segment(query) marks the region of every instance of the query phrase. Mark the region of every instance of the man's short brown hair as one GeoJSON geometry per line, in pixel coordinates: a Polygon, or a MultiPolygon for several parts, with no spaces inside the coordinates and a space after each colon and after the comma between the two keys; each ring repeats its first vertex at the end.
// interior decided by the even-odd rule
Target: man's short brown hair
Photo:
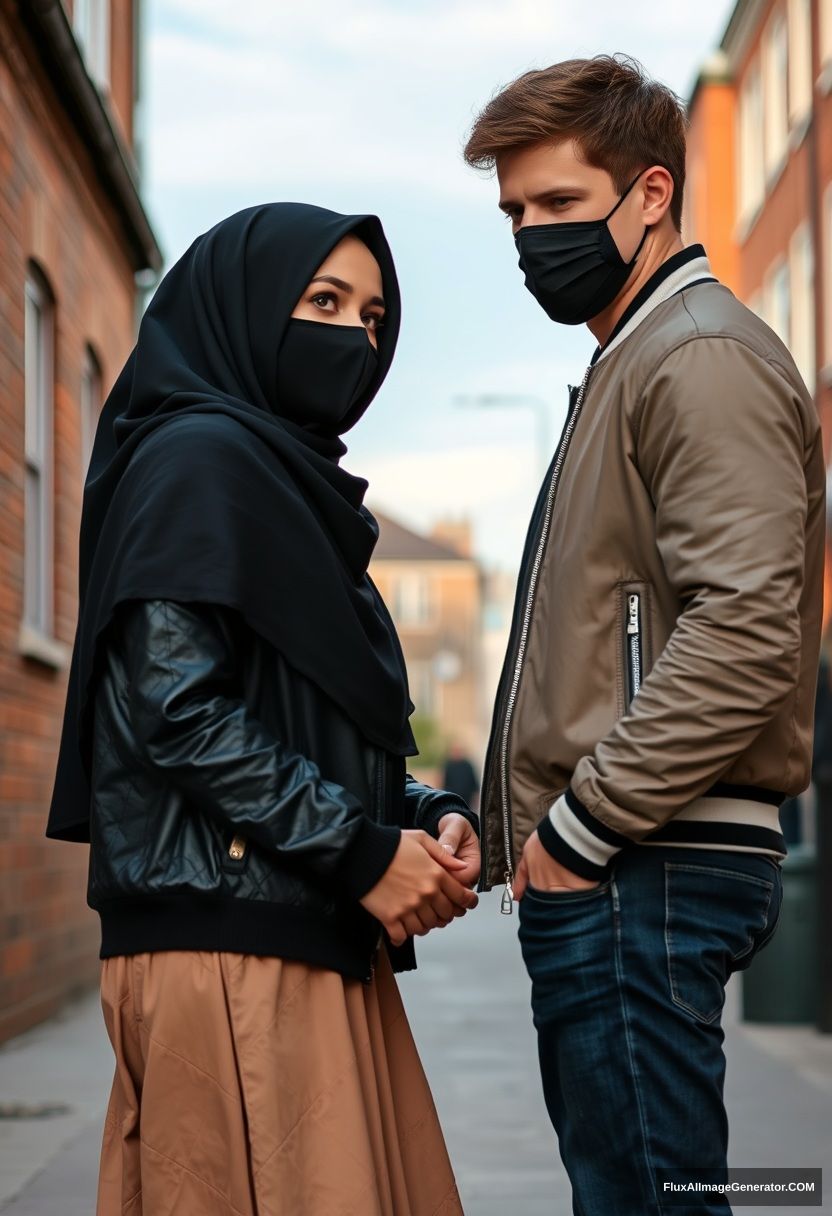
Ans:
{"type": "Polygon", "coordinates": [[[669,87],[648,78],[640,62],[619,54],[563,61],[544,69],[528,71],[497,93],[477,117],[464,150],[465,161],[474,167],[493,169],[501,153],[528,145],[574,139],[586,163],[607,171],[620,194],[639,170],[660,163],[673,177],[674,191],[670,206],[671,219],[680,232],[685,175],[686,117],[684,103],[669,87]]]}

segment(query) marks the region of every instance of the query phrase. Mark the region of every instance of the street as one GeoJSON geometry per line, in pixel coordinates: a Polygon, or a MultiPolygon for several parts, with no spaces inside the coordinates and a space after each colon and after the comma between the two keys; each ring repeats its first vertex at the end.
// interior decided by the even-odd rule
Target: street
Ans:
{"type": "MultiPolygon", "coordinates": [[[[478,911],[419,943],[420,970],[401,977],[401,986],[441,1116],[467,1216],[503,1216],[511,1210],[530,1216],[571,1216],[570,1192],[539,1090],[534,1036],[528,1009],[528,984],[516,941],[517,916],[500,916],[498,891],[482,897],[478,911]]],[[[112,1073],[112,1055],[95,990],[50,1021],[0,1047],[0,1104],[64,1103],[71,1109],[47,1118],[0,1119],[0,1210],[6,1216],[89,1216],[93,1214],[102,1122],[112,1073]]],[[[726,1011],[727,1097],[731,1127],[732,1165],[825,1166],[832,1179],[832,1042],[804,1027],[742,1026],[736,1022],[737,992],[732,980],[726,1011]]],[[[749,1215],[769,1209],[742,1207],[749,1215]]],[[[817,1212],[832,1213],[829,1200],[817,1212]]]]}

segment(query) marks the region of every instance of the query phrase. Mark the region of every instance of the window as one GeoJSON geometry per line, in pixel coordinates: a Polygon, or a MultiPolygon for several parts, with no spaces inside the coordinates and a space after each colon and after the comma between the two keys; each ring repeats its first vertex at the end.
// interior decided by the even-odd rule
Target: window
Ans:
{"type": "Polygon", "coordinates": [[[766,277],[766,315],[768,323],[786,345],[790,343],[790,298],[789,267],[786,259],[781,259],[769,272],[766,277]]]}
{"type": "Polygon", "coordinates": [[[73,9],[73,27],[86,61],[89,72],[99,85],[108,88],[110,76],[110,0],[74,0],[73,9]]]}
{"type": "Polygon", "coordinates": [[[767,321],[765,305],[765,293],[759,289],[746,303],[748,308],[764,321],[767,321]]]}
{"type": "Polygon", "coordinates": [[[812,47],[812,23],[811,0],[788,0],[788,47],[789,69],[788,85],[789,101],[789,120],[791,127],[799,124],[808,114],[811,108],[813,88],[812,47]]]}
{"type": "Polygon", "coordinates": [[[749,223],[763,199],[764,191],[762,83],[759,65],[755,63],[748,73],[741,92],[739,112],[739,135],[738,144],[740,156],[739,173],[739,219],[741,223],[749,223]]]}
{"type": "Polygon", "coordinates": [[[788,47],[786,22],[778,12],[772,18],[767,27],[763,51],[764,88],[765,168],[766,178],[777,172],[785,154],[788,135],[789,103],[788,96],[788,47]]]}
{"type": "Polygon", "coordinates": [[[832,63],[832,0],[820,0],[819,24],[820,44],[820,64],[822,68],[832,63]]]}
{"type": "Polygon", "coordinates": [[[417,660],[408,663],[408,677],[410,689],[410,695],[415,707],[415,714],[431,718],[437,711],[436,691],[431,661],[417,660]]]}
{"type": "Polygon", "coordinates": [[[808,222],[801,225],[792,236],[789,246],[790,314],[790,348],[799,371],[810,392],[814,393],[816,374],[814,277],[813,256],[810,228],[808,222]]]}
{"type": "Polygon", "coordinates": [[[393,602],[393,614],[397,623],[401,626],[425,625],[430,622],[432,614],[429,580],[426,575],[410,571],[400,575],[395,579],[393,602]]]}
{"type": "Polygon", "coordinates": [[[25,473],[24,506],[24,589],[23,620],[48,637],[52,635],[52,530],[53,496],[51,469],[53,412],[54,352],[54,305],[46,279],[34,264],[30,264],[25,287],[24,341],[25,363],[24,390],[25,473]]]}
{"type": "Polygon", "coordinates": [[[87,345],[84,351],[81,378],[80,405],[81,423],[81,469],[82,485],[86,479],[101,403],[101,374],[99,362],[91,346],[87,345]]]}

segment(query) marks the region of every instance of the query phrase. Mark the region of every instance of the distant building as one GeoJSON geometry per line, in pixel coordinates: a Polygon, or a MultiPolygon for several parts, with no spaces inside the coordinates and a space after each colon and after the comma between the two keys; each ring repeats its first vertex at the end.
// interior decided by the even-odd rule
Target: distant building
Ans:
{"type": "Polygon", "coordinates": [[[510,629],[518,578],[517,572],[497,568],[486,571],[484,582],[483,639],[484,661],[484,689],[487,706],[488,723],[490,727],[498,685],[509,643],[510,629]]]}
{"type": "Polygon", "coordinates": [[[441,521],[428,536],[411,530],[376,510],[381,533],[369,571],[396,622],[409,673],[411,697],[416,707],[415,719],[435,724],[437,736],[445,745],[457,741],[478,765],[483,754],[486,704],[483,693],[482,620],[482,576],[478,562],[472,554],[470,525],[466,522],[441,521]]]}
{"type": "Polygon", "coordinates": [[[46,0],[0,4],[0,548],[0,982],[0,1041],[55,1012],[69,994],[98,981],[98,917],[85,903],[88,848],[44,838],[77,613],[77,543],[83,484],[101,400],[133,345],[137,312],[136,273],[151,277],[161,269],[161,254],[139,198],[133,113],[138,86],[138,0],[75,0],[74,6],[46,0]]]}
{"type": "Polygon", "coordinates": [[[817,404],[824,431],[827,460],[832,449],[832,0],[737,0],[716,54],[704,65],[690,100],[686,201],[682,227],[687,242],[703,241],[716,274],[785,340],[817,404]]]}

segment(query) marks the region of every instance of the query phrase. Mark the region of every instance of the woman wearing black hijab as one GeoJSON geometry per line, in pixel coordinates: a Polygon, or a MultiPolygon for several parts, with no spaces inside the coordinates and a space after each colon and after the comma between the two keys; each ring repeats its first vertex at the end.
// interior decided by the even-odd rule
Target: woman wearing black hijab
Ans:
{"type": "Polygon", "coordinates": [[[415,965],[412,939],[474,907],[479,852],[475,818],[458,797],[417,783],[405,773],[406,756],[415,754],[405,669],[393,622],[366,571],[379,530],[362,500],[368,484],[340,468],[344,433],[362,416],[389,371],[399,329],[399,295],[392,257],[376,216],[345,216],[299,204],[269,204],[240,211],[198,238],[163,279],[141,323],[137,343],[102,410],[85,487],[80,540],[79,616],[47,837],[91,843],[87,902],[101,917],[101,1000],[117,1062],[102,1143],[97,1216],[143,1210],[156,1216],[184,1213],[411,1216],[462,1211],[435,1112],[392,973],[415,965]]]}

